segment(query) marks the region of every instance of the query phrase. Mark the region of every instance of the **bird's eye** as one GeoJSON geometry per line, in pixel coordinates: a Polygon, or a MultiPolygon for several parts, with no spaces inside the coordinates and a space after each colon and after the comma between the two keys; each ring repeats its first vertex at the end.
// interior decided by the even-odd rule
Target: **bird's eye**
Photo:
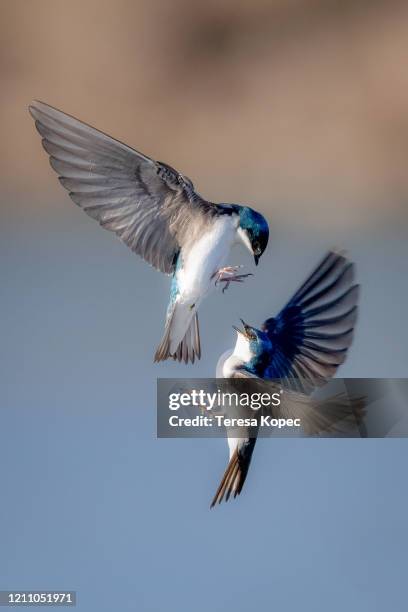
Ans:
{"type": "Polygon", "coordinates": [[[256,255],[260,255],[262,251],[260,243],[257,241],[255,241],[252,246],[254,254],[256,255]]]}

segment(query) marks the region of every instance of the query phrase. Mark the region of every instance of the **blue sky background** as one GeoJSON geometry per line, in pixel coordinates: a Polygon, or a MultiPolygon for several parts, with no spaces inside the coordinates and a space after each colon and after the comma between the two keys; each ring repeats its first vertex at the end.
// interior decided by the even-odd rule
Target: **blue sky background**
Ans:
{"type": "MultiPolygon", "coordinates": [[[[204,359],[194,369],[172,364],[152,365],[152,354],[160,337],[169,281],[143,264],[107,232],[103,232],[61,195],[59,220],[12,219],[1,229],[2,293],[2,406],[0,427],[1,505],[0,589],[73,589],[78,591],[78,609],[92,612],[173,609],[181,611],[227,610],[342,611],[405,610],[407,547],[406,440],[259,440],[244,493],[239,499],[210,511],[209,504],[228,457],[224,440],[157,440],[155,434],[155,376],[213,375],[217,356],[233,343],[232,325],[240,315],[255,323],[276,312],[332,241],[330,237],[292,227],[274,228],[268,254],[246,287],[231,287],[227,293],[212,295],[201,312],[204,359]]],[[[406,237],[395,228],[376,236],[336,235],[358,264],[358,278],[362,284],[361,313],[354,345],[341,372],[344,376],[406,376],[408,331],[403,323],[408,301],[405,278],[406,237]]],[[[250,258],[239,248],[230,261],[251,265],[250,258]]]]}

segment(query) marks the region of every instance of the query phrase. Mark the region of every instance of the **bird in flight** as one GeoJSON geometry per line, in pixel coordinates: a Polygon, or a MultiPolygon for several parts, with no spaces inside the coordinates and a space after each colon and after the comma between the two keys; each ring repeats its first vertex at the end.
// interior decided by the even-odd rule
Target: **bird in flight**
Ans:
{"type": "Polygon", "coordinates": [[[43,147],[50,156],[50,163],[73,201],[104,228],[113,232],[133,251],[158,270],[172,276],[170,295],[163,338],[155,354],[156,362],[172,358],[187,363],[201,357],[198,309],[204,297],[219,283],[224,283],[224,291],[231,282],[242,282],[249,274],[239,273],[240,266],[225,266],[231,246],[235,243],[241,243],[251,252],[257,265],[267,245],[269,234],[268,223],[261,214],[249,207],[232,204],[215,204],[204,199],[196,192],[190,179],[163,162],[157,162],[123,143],[88,125],[42,102],[34,101],[29,109],[42,140],[43,147]]]}
{"type": "MultiPolygon", "coordinates": [[[[250,386],[259,385],[260,392],[265,392],[265,381],[280,381],[276,389],[283,389],[281,404],[271,409],[275,418],[300,418],[305,433],[314,434],[334,430],[336,424],[351,416],[359,423],[363,408],[361,399],[350,400],[343,396],[321,402],[312,400],[310,393],[327,382],[344,361],[352,341],[357,314],[359,286],[354,283],[354,265],[339,253],[329,252],[276,317],[267,319],[260,330],[243,322],[243,329],[236,328],[237,336],[235,347],[221,356],[217,365],[216,378],[247,379],[250,386]]],[[[236,437],[237,428],[227,429],[229,452],[229,463],[210,507],[233,495],[235,497],[241,493],[248,471],[257,438],[252,430],[252,436],[245,437],[245,430],[241,430],[241,437],[236,437]]]]}

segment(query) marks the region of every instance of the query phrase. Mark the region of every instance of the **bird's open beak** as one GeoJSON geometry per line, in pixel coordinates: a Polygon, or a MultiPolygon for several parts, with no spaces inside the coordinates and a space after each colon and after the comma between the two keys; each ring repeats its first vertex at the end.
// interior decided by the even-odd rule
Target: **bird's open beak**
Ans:
{"type": "Polygon", "coordinates": [[[250,326],[245,323],[242,319],[240,319],[244,329],[242,330],[237,327],[234,325],[232,326],[235,331],[242,335],[246,338],[248,338],[248,332],[251,328],[250,326]]]}

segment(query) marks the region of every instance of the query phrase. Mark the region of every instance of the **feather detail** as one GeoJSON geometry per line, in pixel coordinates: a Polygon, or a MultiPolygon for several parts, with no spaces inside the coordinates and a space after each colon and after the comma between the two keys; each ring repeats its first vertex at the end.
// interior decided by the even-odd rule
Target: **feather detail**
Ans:
{"type": "Polygon", "coordinates": [[[57,174],[63,187],[68,190],[72,200],[105,229],[112,231],[132,250],[157,269],[168,274],[173,274],[178,253],[185,244],[194,241],[211,218],[222,213],[222,209],[202,198],[195,192],[191,180],[166,164],[155,161],[123,143],[65,113],[39,101],[34,101],[29,109],[42,140],[43,147],[49,156],[51,166],[57,174]]]}
{"type": "Polygon", "coordinates": [[[246,479],[253,452],[256,442],[256,438],[240,439],[232,455],[213,499],[211,503],[210,508],[222,502],[224,498],[227,502],[232,494],[235,497],[240,494],[246,479]]]}
{"type": "Polygon", "coordinates": [[[183,338],[174,351],[171,350],[171,339],[172,327],[174,319],[174,309],[167,319],[164,334],[161,342],[156,351],[154,358],[154,362],[160,362],[172,358],[180,362],[184,361],[187,365],[188,361],[194,364],[196,358],[201,359],[201,349],[199,328],[198,315],[196,312],[194,315],[183,338]]]}
{"type": "Polygon", "coordinates": [[[352,341],[357,314],[357,305],[359,294],[359,285],[353,284],[354,276],[354,265],[339,253],[329,252],[314,270],[277,316],[266,320],[261,328],[268,334],[272,347],[271,357],[264,376],[271,379],[276,378],[284,379],[291,388],[308,392],[315,387],[325,384],[335,373],[338,367],[344,360],[352,341]]]}

